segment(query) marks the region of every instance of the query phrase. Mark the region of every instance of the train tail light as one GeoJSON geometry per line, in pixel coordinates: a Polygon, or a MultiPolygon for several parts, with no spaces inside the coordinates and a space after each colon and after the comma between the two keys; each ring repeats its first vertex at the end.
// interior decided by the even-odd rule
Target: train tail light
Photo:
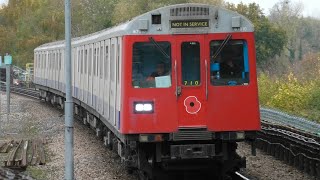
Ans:
{"type": "Polygon", "coordinates": [[[163,135],[161,134],[140,134],[139,137],[139,141],[142,142],[159,142],[163,141],[163,135]]]}
{"type": "Polygon", "coordinates": [[[137,113],[153,113],[154,111],[154,103],[152,102],[135,102],[134,105],[134,112],[137,113]]]}

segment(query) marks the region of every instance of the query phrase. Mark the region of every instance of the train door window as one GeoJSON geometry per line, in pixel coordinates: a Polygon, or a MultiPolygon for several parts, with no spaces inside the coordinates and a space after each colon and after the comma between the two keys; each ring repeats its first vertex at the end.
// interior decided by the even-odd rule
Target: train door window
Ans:
{"type": "MultiPolygon", "coordinates": [[[[46,66],[44,66],[47,61],[47,56],[46,58],[47,55],[46,54],[42,54],[44,61],[44,63],[42,63],[42,69],[46,68],[44,67],[46,66]]],[[[49,63],[48,61],[48,65],[49,67],[49,63]]]]}
{"type": "MultiPolygon", "coordinates": [[[[43,54],[42,55],[43,59],[46,60],[47,60],[47,59],[49,55],[48,54],[46,58],[45,56],[47,55],[43,54]]],[[[48,65],[47,65],[50,70],[50,61],[47,61],[48,65]]],[[[42,70],[44,67],[44,63],[42,63],[41,66],[42,70]]]]}
{"type": "Polygon", "coordinates": [[[53,54],[54,53],[50,52],[50,56],[51,68],[52,72],[54,68],[53,64],[54,66],[53,58],[53,54]]]}
{"type": "Polygon", "coordinates": [[[58,52],[55,53],[56,59],[55,57],[56,62],[55,60],[56,64],[55,62],[56,70],[58,70],[59,66],[59,59],[58,52]]]}
{"type": "Polygon", "coordinates": [[[56,51],[55,54],[55,70],[58,70],[58,55],[56,51]]]}
{"type": "Polygon", "coordinates": [[[154,41],[150,42],[137,42],[133,44],[133,51],[132,74],[132,86],[135,88],[166,88],[171,87],[171,46],[170,42],[159,42],[154,41]]]}
{"type": "Polygon", "coordinates": [[[114,52],[115,46],[113,43],[111,46],[110,59],[110,63],[111,61],[110,66],[111,66],[110,69],[110,77],[111,81],[115,82],[113,81],[115,81],[115,77],[114,75],[115,71],[114,64],[115,66],[115,61],[114,57],[115,51],[114,52]]]}
{"type": "Polygon", "coordinates": [[[60,51],[58,55],[59,57],[59,68],[57,69],[61,70],[61,64],[62,62],[61,53],[60,51]]]}
{"type": "Polygon", "coordinates": [[[98,44],[97,47],[97,52],[96,56],[97,54],[96,63],[96,67],[95,65],[96,71],[96,77],[99,77],[99,73],[98,69],[100,61],[100,49],[98,44]]]}
{"type": "Polygon", "coordinates": [[[45,54],[42,54],[42,58],[43,62],[42,61],[41,65],[42,70],[44,68],[44,64],[46,61],[45,54]]]}
{"type": "MultiPolygon", "coordinates": [[[[50,53],[48,53],[48,66],[50,70],[51,68],[51,64],[50,57],[50,53]]],[[[41,54],[41,56],[42,56],[42,55],[41,54]]]]}
{"type": "MultiPolygon", "coordinates": [[[[80,52],[78,48],[77,47],[78,55],[77,59],[78,61],[78,72],[80,72],[80,68],[82,61],[81,63],[80,56],[80,52]]],[[[81,72],[82,74],[82,71],[81,72]]]]}
{"type": "MultiPolygon", "coordinates": [[[[89,63],[89,68],[88,72],[89,76],[91,76],[92,70],[92,62],[93,64],[92,57],[92,49],[90,44],[89,52],[89,56],[88,60],[89,62],[86,61],[86,63],[89,63]]],[[[87,69],[87,64],[86,67],[87,69]]]]}
{"type": "Polygon", "coordinates": [[[105,49],[105,62],[104,66],[106,67],[104,67],[105,71],[104,69],[105,75],[105,80],[107,80],[108,76],[108,72],[109,58],[108,60],[109,56],[109,46],[106,46],[105,49]]]}
{"type": "Polygon", "coordinates": [[[81,71],[82,69],[82,74],[86,74],[85,60],[86,62],[87,60],[87,51],[86,49],[84,53],[84,47],[81,47],[80,50],[80,59],[82,64],[81,71]]]}
{"type": "Polygon", "coordinates": [[[42,61],[41,66],[42,70],[44,67],[44,63],[46,62],[45,59],[46,61],[45,54],[43,52],[42,57],[43,63],[42,61]]]}
{"type": "Polygon", "coordinates": [[[42,61],[41,65],[42,70],[44,67],[44,63],[46,59],[45,56],[44,52],[42,55],[42,57],[43,63],[42,61]]]}
{"type": "Polygon", "coordinates": [[[41,64],[42,58],[41,57],[42,55],[41,54],[39,55],[38,68],[41,69],[41,64]]]}
{"type": "MultiPolygon", "coordinates": [[[[84,62],[88,60],[88,51],[86,48],[84,51],[84,56],[81,52],[81,57],[82,65],[83,73],[86,73],[84,69],[86,69],[85,64],[84,66],[84,62]]],[[[83,53],[83,50],[82,51],[83,53]]]]}
{"type": "Polygon", "coordinates": [[[56,69],[56,65],[55,52],[53,52],[53,69],[55,70],[56,69]]]}
{"type": "Polygon", "coordinates": [[[52,66],[52,70],[55,70],[55,58],[54,54],[55,56],[54,52],[51,52],[51,56],[52,66]]]}
{"type": "Polygon", "coordinates": [[[39,69],[42,68],[43,60],[43,54],[41,52],[40,56],[41,60],[39,63],[39,69]]]}
{"type": "Polygon", "coordinates": [[[248,85],[249,81],[248,53],[247,42],[240,40],[230,40],[224,45],[222,40],[217,41],[210,41],[210,76],[211,84],[217,86],[223,86],[244,85],[248,85]]]}
{"type": "Polygon", "coordinates": [[[57,70],[59,70],[60,61],[59,50],[56,54],[57,64],[57,70]]]}
{"type": "MultiPolygon", "coordinates": [[[[51,69],[51,53],[49,51],[48,58],[48,64],[50,71],[51,69]]],[[[44,67],[45,66],[41,67],[44,68],[44,67]]]]}
{"type": "Polygon", "coordinates": [[[100,52],[100,67],[99,65],[100,71],[100,79],[103,79],[103,71],[104,63],[103,65],[104,61],[104,56],[103,55],[104,49],[101,41],[100,52]]]}
{"type": "Polygon", "coordinates": [[[95,77],[96,73],[96,66],[97,54],[97,50],[98,49],[94,48],[94,52],[93,61],[93,74],[95,77]]]}
{"type": "Polygon", "coordinates": [[[39,63],[39,69],[42,69],[43,65],[42,66],[43,62],[43,54],[39,55],[41,56],[41,61],[39,63]]]}
{"type": "Polygon", "coordinates": [[[200,77],[200,43],[198,42],[183,42],[181,45],[181,51],[182,77],[182,81],[184,86],[196,86],[200,85],[201,80],[200,77]]]}
{"type": "Polygon", "coordinates": [[[119,56],[120,52],[120,45],[118,42],[117,47],[117,75],[116,73],[117,77],[117,81],[119,84],[119,76],[120,66],[119,68],[120,64],[120,54],[119,56]]]}

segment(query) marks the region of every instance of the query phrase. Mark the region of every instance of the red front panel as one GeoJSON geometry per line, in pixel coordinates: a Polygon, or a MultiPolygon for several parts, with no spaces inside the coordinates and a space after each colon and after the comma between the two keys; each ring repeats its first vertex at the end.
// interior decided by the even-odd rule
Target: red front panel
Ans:
{"type": "Polygon", "coordinates": [[[123,39],[124,48],[123,55],[124,59],[123,68],[122,84],[121,127],[121,132],[125,134],[148,133],[159,133],[174,132],[183,127],[204,127],[212,131],[260,130],[256,75],[255,56],[253,33],[233,33],[231,39],[237,39],[244,40],[248,43],[249,71],[250,81],[248,85],[242,86],[213,86],[210,82],[210,42],[213,40],[224,40],[227,34],[193,35],[159,35],[127,36],[123,39]],[[171,75],[171,86],[167,88],[134,88],[132,80],[133,53],[133,46],[135,42],[150,42],[150,36],[157,42],[169,42],[171,45],[171,68],[169,71],[171,75]],[[134,102],[149,102],[154,102],[154,112],[147,114],[139,114],[135,113],[134,102]],[[195,78],[188,79],[188,72],[195,74],[195,78]],[[186,66],[190,68],[183,68],[186,66]]]}
{"type": "Polygon", "coordinates": [[[205,97],[205,71],[200,70],[205,68],[205,61],[203,61],[205,58],[205,48],[201,45],[204,44],[204,35],[175,35],[176,45],[174,51],[176,54],[175,62],[177,62],[177,67],[175,71],[177,79],[177,87],[182,90],[177,97],[177,101],[178,111],[176,112],[178,115],[178,127],[207,127],[207,120],[205,117],[207,113],[206,105],[202,104],[205,102],[206,95],[205,97]],[[185,69],[183,65],[189,65],[186,63],[190,63],[190,67],[185,69]],[[191,78],[187,78],[192,74],[197,77],[191,78]]]}

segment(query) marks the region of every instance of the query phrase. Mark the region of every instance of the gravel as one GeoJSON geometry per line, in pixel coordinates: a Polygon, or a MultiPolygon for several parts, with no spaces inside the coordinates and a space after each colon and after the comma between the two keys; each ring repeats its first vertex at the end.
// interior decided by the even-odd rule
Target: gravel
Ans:
{"type": "MultiPolygon", "coordinates": [[[[3,114],[6,110],[6,104],[4,94],[1,98],[2,102],[1,110],[2,114],[0,121],[1,125],[0,138],[0,142],[7,141],[12,139],[16,140],[23,139],[35,139],[37,138],[46,139],[46,155],[47,161],[46,165],[29,167],[25,173],[30,175],[37,179],[43,179],[50,180],[63,179],[64,175],[64,120],[63,111],[56,108],[44,102],[40,102],[36,100],[17,95],[12,94],[11,101],[11,113],[9,117],[9,121],[7,121],[6,114],[3,114]]],[[[75,178],[78,180],[107,180],[111,179],[132,180],[137,180],[136,175],[129,175],[120,162],[120,158],[114,152],[107,149],[103,144],[101,140],[96,137],[94,132],[89,127],[85,126],[80,122],[76,120],[74,122],[74,160],[75,178]]],[[[8,154],[0,154],[0,161],[1,163],[8,154]]]]}
{"type": "Polygon", "coordinates": [[[249,176],[252,180],[254,179],[265,180],[301,180],[316,180],[316,178],[308,175],[286,164],[279,160],[278,160],[262,151],[258,149],[257,150],[257,156],[252,156],[251,153],[251,146],[245,143],[238,143],[238,151],[239,155],[244,156],[247,158],[247,168],[243,170],[244,174],[249,176]]]}
{"type": "MultiPolygon", "coordinates": [[[[36,179],[43,179],[50,180],[63,179],[64,173],[64,120],[63,111],[56,108],[44,102],[40,102],[36,100],[13,94],[11,100],[11,113],[7,122],[6,113],[5,95],[1,96],[2,103],[1,110],[2,114],[0,122],[0,142],[11,140],[43,138],[47,140],[46,149],[46,155],[47,161],[46,165],[28,167],[24,174],[30,175],[36,179]]],[[[130,180],[138,180],[137,175],[128,174],[120,162],[120,158],[114,152],[107,149],[103,144],[101,140],[96,137],[94,131],[77,120],[74,120],[74,150],[75,178],[78,180],[109,180],[113,179],[130,180]]],[[[293,180],[305,180],[313,178],[289,166],[258,150],[257,151],[257,156],[251,156],[250,146],[244,143],[239,143],[238,151],[240,155],[247,157],[247,168],[241,171],[253,179],[270,180],[288,179],[293,180]]],[[[0,153],[0,163],[6,155],[0,153]]]]}

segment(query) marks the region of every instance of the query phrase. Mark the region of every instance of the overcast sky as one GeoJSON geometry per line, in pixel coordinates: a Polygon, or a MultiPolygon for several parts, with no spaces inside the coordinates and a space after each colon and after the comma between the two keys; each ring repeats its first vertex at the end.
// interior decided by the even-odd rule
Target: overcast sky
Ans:
{"type": "MultiPolygon", "coordinates": [[[[302,2],[303,6],[303,15],[306,16],[320,17],[320,0],[291,0],[292,3],[297,3],[302,2]]],[[[264,13],[267,15],[269,14],[269,10],[278,2],[281,0],[226,0],[224,1],[229,2],[237,4],[241,2],[245,3],[246,4],[255,2],[258,3],[261,8],[264,9],[264,13]]]]}
{"type": "MultiPolygon", "coordinates": [[[[311,16],[320,18],[320,0],[291,0],[291,2],[303,2],[304,6],[303,16],[311,16]]],[[[273,5],[280,1],[281,0],[226,0],[224,1],[231,2],[237,4],[241,2],[245,3],[246,4],[254,2],[258,3],[260,6],[260,7],[264,9],[264,12],[267,16],[269,13],[269,9],[272,8],[273,5]]],[[[5,3],[9,0],[0,0],[0,4],[5,3]]]]}

